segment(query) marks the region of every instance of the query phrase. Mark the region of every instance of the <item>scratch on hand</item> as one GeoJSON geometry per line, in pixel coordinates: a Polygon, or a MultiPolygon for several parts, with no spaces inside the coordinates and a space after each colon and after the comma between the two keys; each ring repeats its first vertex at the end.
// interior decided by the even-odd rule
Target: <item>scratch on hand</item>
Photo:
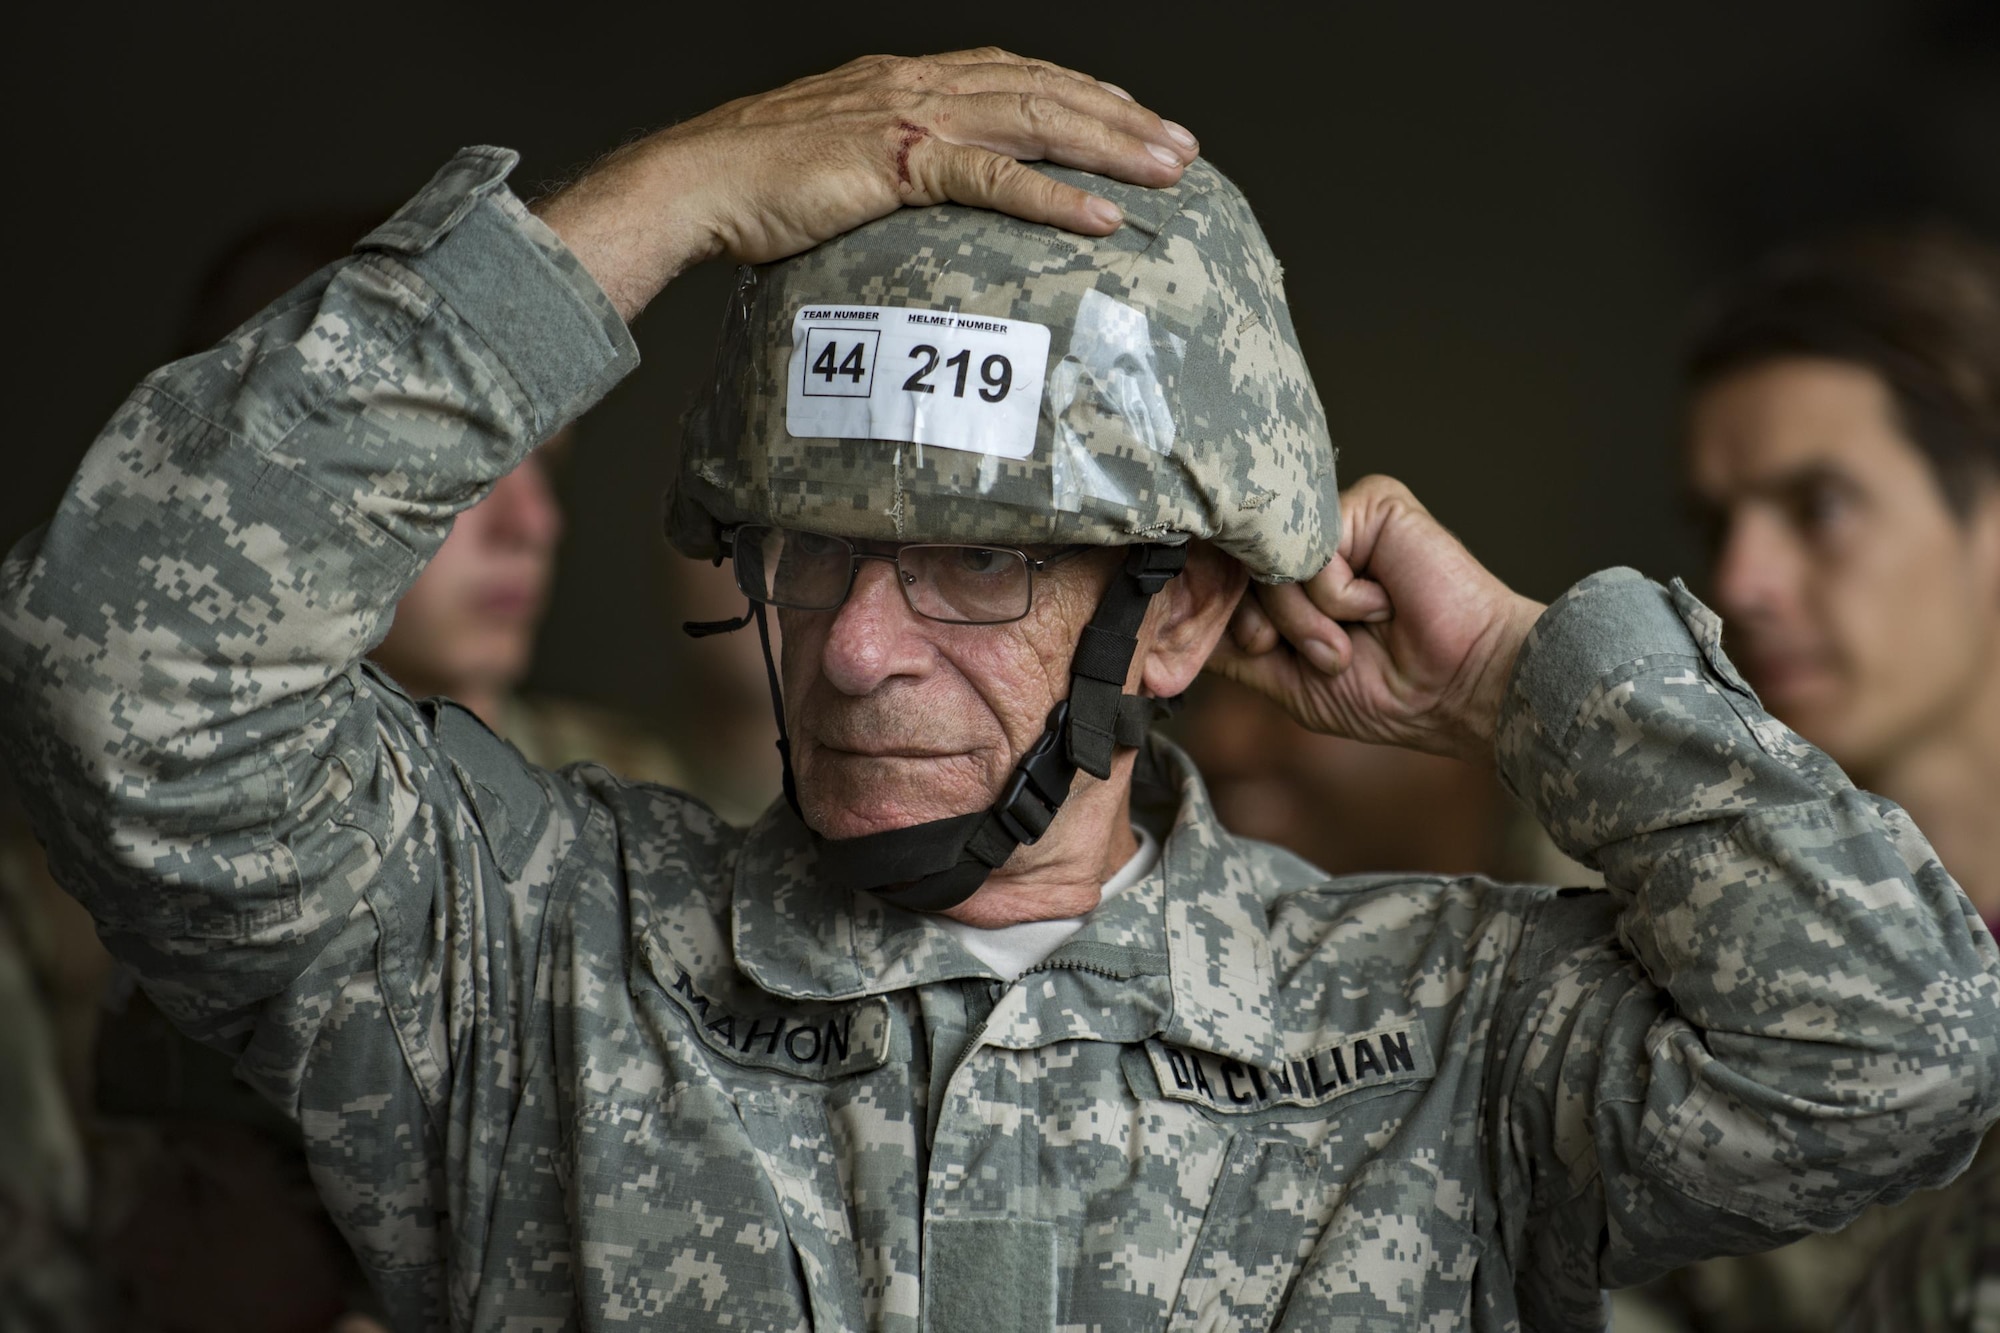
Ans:
{"type": "Polygon", "coordinates": [[[901,136],[896,156],[896,160],[899,183],[906,188],[912,185],[909,167],[909,157],[914,146],[930,136],[930,131],[924,127],[908,121],[901,121],[898,126],[901,136]]]}

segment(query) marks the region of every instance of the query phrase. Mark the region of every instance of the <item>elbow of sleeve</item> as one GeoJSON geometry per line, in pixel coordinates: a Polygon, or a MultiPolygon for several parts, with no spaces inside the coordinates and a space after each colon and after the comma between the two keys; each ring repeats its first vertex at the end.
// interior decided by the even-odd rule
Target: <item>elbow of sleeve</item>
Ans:
{"type": "MultiPolygon", "coordinates": [[[[1989,1023],[1961,1016],[1906,1029],[1894,1043],[1861,1046],[1818,1042],[1771,1043],[1709,1032],[1700,1044],[1684,1048],[1687,1095],[1665,1114],[1647,1155],[1648,1164],[1692,1198],[1760,1224],[1774,1234],[1842,1227],[1869,1204],[1894,1201],[1918,1189],[1942,1185],[1964,1167],[2000,1108],[2000,1041],[1989,1023]]],[[[1656,1081],[1664,1087],[1681,1081],[1656,1069],[1656,1081]]]]}
{"type": "Polygon", "coordinates": [[[1977,922],[1967,925],[1975,946],[1971,956],[1956,958],[1922,993],[1920,1014],[1906,1035],[1904,1052],[1877,1057],[1886,1074],[1876,1081],[1904,1085],[1892,1104],[1896,1110],[1884,1132],[1891,1139],[1909,1135],[1932,1142],[1938,1159],[1952,1161],[1952,1172],[1975,1152],[1988,1127],[2000,1118],[2000,968],[1996,968],[1994,944],[1977,922]]]}
{"type": "Polygon", "coordinates": [[[2000,1119],[2000,1009],[1996,1009],[1976,1034],[1967,1037],[1963,1046],[1967,1059],[1967,1071],[1963,1080],[1967,1088],[1966,1104],[1970,1113],[1968,1138],[1972,1147],[1976,1147],[1988,1128],[2000,1119]]]}
{"type": "Polygon", "coordinates": [[[154,753],[148,763],[106,768],[71,780],[52,798],[51,863],[66,888],[84,902],[128,965],[154,982],[185,986],[191,997],[186,1018],[215,1019],[220,1012],[267,999],[308,968],[343,923],[381,861],[377,837],[347,816],[352,785],[342,761],[300,749],[289,767],[267,751],[252,751],[220,764],[154,753]]]}
{"type": "Polygon", "coordinates": [[[1850,1169],[1875,1181],[1877,1199],[1891,1202],[1918,1188],[1936,1187],[1958,1173],[1975,1153],[1988,1127],[2000,1116],[2000,1025],[1989,1016],[1986,1021],[1940,1021],[1912,1035],[1912,1045],[1924,1049],[1901,1058],[1889,1054],[1870,1061],[1863,1075],[1847,1085],[1850,1096],[1819,1123],[1827,1139],[1829,1169],[1850,1169]]]}

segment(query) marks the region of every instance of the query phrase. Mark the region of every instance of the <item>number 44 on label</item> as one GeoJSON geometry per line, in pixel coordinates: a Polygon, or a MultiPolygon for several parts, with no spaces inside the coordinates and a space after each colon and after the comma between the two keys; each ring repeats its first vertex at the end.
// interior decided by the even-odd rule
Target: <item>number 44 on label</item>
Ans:
{"type": "Polygon", "coordinates": [[[812,366],[812,372],[820,376],[830,385],[836,376],[845,375],[857,386],[864,378],[866,342],[857,341],[848,346],[836,365],[835,357],[843,350],[837,339],[828,338],[812,366]]]}

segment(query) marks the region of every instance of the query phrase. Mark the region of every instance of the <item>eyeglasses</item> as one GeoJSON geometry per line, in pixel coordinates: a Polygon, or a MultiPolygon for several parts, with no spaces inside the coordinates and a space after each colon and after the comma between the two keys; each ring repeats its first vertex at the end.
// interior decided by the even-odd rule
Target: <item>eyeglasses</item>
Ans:
{"type": "Polygon", "coordinates": [[[887,551],[864,550],[847,539],[762,525],[741,525],[727,532],[737,585],[750,599],[796,610],[832,610],[846,601],[862,560],[882,560],[895,565],[898,583],[910,608],[919,616],[950,624],[1001,624],[1024,618],[1032,606],[1035,574],[1091,547],[1079,545],[1062,548],[1041,559],[1014,548],[942,543],[885,544],[887,551]]]}

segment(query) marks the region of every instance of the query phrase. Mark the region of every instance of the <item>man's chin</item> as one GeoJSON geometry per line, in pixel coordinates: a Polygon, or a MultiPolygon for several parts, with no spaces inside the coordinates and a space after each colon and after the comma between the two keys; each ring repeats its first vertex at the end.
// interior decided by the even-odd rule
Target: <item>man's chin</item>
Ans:
{"type": "Polygon", "coordinates": [[[877,789],[865,792],[800,792],[807,826],[822,837],[837,840],[855,838],[927,823],[985,809],[992,800],[983,794],[966,794],[959,800],[944,799],[936,790],[900,797],[877,789]]]}
{"type": "Polygon", "coordinates": [[[821,836],[834,839],[853,838],[926,823],[985,809],[993,800],[981,772],[962,755],[931,757],[873,757],[821,750],[799,771],[800,798],[808,827],[821,836]]]}

